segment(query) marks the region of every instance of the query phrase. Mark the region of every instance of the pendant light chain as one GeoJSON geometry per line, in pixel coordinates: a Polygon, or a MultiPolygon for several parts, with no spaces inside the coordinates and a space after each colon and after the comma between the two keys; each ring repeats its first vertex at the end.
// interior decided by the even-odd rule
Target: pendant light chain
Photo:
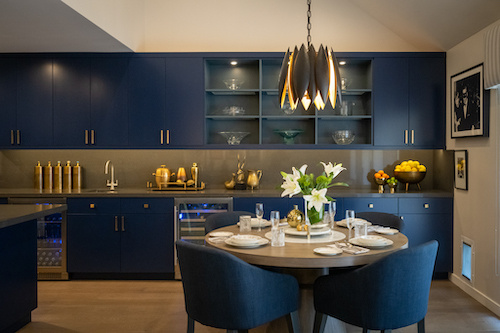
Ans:
{"type": "Polygon", "coordinates": [[[311,28],[311,20],[310,22],[311,16],[311,0],[307,0],[308,9],[307,14],[307,29],[308,33],[307,38],[308,48],[310,47],[311,43],[311,36],[310,32],[311,28]]]}

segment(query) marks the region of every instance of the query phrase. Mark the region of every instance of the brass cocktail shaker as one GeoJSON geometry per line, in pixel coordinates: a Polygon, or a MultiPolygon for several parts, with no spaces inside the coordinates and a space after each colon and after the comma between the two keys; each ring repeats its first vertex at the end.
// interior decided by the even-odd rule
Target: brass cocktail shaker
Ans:
{"type": "Polygon", "coordinates": [[[194,187],[196,188],[198,187],[199,171],[199,166],[198,168],[197,163],[193,163],[192,167],[191,168],[191,175],[192,179],[194,182],[194,187]]]}
{"type": "Polygon", "coordinates": [[[57,192],[62,192],[63,186],[63,172],[62,168],[61,163],[62,162],[58,161],[56,166],[53,167],[53,180],[54,190],[57,192]]]}
{"type": "Polygon", "coordinates": [[[67,161],[67,165],[63,167],[63,190],[66,191],[70,191],[72,188],[72,169],[70,161],[67,161]]]}
{"type": "Polygon", "coordinates": [[[73,189],[76,190],[81,190],[82,184],[82,168],[79,163],[79,161],[77,161],[77,163],[73,168],[73,189]]]}
{"type": "Polygon", "coordinates": [[[48,161],[48,165],[43,167],[43,178],[44,190],[47,190],[52,191],[53,187],[53,166],[51,165],[51,161],[48,161]]]}
{"type": "Polygon", "coordinates": [[[40,163],[40,161],[39,160],[36,166],[35,165],[34,176],[34,186],[35,190],[43,191],[43,168],[40,163]]]}

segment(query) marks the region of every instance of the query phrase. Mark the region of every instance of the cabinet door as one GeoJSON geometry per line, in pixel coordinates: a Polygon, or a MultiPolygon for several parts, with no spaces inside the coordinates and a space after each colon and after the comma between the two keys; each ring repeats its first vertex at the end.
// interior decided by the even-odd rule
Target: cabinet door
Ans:
{"type": "MultiPolygon", "coordinates": [[[[343,208],[346,210],[353,210],[356,212],[366,212],[370,211],[375,212],[382,212],[394,214],[398,214],[398,203],[396,198],[343,198],[343,208]]],[[[345,218],[342,215],[341,219],[345,218]]]]}
{"type": "Polygon", "coordinates": [[[17,92],[17,127],[20,132],[20,145],[24,147],[48,147],[52,146],[53,130],[52,95],[52,73],[53,67],[51,58],[42,57],[34,58],[20,58],[18,65],[17,92]]]}
{"type": "Polygon", "coordinates": [[[410,65],[409,80],[410,84],[409,88],[410,94],[409,102],[410,126],[412,146],[424,148],[436,148],[441,149],[445,147],[445,119],[446,105],[445,100],[446,78],[446,70],[445,57],[439,58],[411,58],[410,65]]]}
{"type": "Polygon", "coordinates": [[[12,142],[14,132],[16,129],[16,85],[14,84],[16,81],[17,60],[13,58],[2,58],[0,61],[0,148],[9,148],[14,146],[15,142],[12,142]]]}
{"type": "Polygon", "coordinates": [[[115,215],[68,215],[67,220],[67,240],[68,262],[68,272],[87,273],[111,273],[120,272],[120,241],[119,216],[115,215]]]}
{"type": "Polygon", "coordinates": [[[162,273],[173,272],[173,226],[172,221],[173,217],[173,213],[168,216],[165,214],[128,214],[122,215],[123,219],[123,223],[120,227],[121,231],[121,272],[128,273],[162,273]]]}
{"type": "Polygon", "coordinates": [[[408,141],[408,101],[409,93],[408,70],[408,59],[404,58],[375,58],[373,67],[374,97],[374,146],[405,146],[408,141]]]}
{"type": "Polygon", "coordinates": [[[128,144],[128,117],[127,106],[128,78],[127,76],[129,57],[98,57],[92,58],[91,67],[91,128],[94,132],[91,136],[91,140],[97,147],[126,147],[128,144]]]}
{"type": "Polygon", "coordinates": [[[69,58],[54,58],[54,65],[54,147],[84,147],[89,144],[90,116],[90,58],[69,58]]]}
{"type": "Polygon", "coordinates": [[[166,91],[167,109],[166,120],[168,132],[166,140],[169,146],[194,146],[203,144],[204,132],[204,74],[203,59],[200,57],[187,58],[166,58],[166,91]]]}
{"type": "Polygon", "coordinates": [[[165,59],[157,57],[139,57],[130,59],[129,70],[128,105],[129,121],[129,147],[146,148],[162,147],[165,143],[166,133],[165,123],[166,111],[166,88],[165,59]]]}

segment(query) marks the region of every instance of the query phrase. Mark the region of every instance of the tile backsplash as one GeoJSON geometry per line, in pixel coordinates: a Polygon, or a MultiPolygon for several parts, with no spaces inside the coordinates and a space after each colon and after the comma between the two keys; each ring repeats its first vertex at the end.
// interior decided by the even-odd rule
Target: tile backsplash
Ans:
{"type": "Polygon", "coordinates": [[[279,187],[282,182],[280,171],[291,172],[292,166],[298,167],[308,163],[308,171],[318,175],[324,170],[320,161],[342,163],[347,169],[338,176],[338,181],[346,182],[353,188],[377,188],[372,180],[373,172],[383,169],[391,175],[395,165],[401,161],[411,159],[418,160],[427,166],[428,170],[426,177],[421,184],[423,190],[435,189],[453,190],[453,155],[452,151],[436,150],[211,150],[207,149],[193,150],[118,150],[0,150],[0,188],[33,188],[34,167],[39,160],[43,166],[50,160],[54,166],[59,160],[63,165],[69,160],[73,166],[78,160],[83,168],[83,188],[105,188],[108,175],[104,175],[104,166],[107,159],[114,163],[116,177],[119,182],[119,188],[144,188],[149,180],[154,183],[153,173],[162,163],[174,172],[180,167],[184,167],[188,171],[193,162],[197,162],[200,169],[200,180],[205,182],[208,188],[223,188],[224,181],[229,179],[237,169],[238,155],[241,161],[245,161],[244,169],[262,170],[261,188],[272,189],[279,187]]]}

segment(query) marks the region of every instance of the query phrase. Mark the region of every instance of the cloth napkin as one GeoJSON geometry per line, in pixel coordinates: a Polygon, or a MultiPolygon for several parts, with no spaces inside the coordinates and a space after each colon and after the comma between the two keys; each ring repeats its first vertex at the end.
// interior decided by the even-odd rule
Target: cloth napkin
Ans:
{"type": "Polygon", "coordinates": [[[333,245],[327,245],[330,247],[336,247],[342,250],[343,252],[351,254],[360,254],[365,253],[370,251],[369,249],[353,245],[348,243],[339,242],[333,245]]]}
{"type": "Polygon", "coordinates": [[[210,237],[209,236],[208,241],[215,244],[222,243],[224,243],[226,239],[230,238],[226,236],[227,237],[218,236],[216,237],[210,237]]]}

